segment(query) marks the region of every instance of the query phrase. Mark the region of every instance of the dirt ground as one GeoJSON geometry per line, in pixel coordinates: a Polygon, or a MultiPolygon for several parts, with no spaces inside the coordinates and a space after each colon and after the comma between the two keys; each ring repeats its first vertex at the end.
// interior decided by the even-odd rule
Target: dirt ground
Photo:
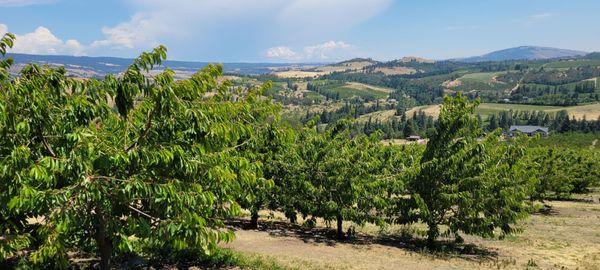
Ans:
{"type": "MultiPolygon", "coordinates": [[[[553,207],[548,213],[533,215],[521,223],[522,233],[502,240],[496,239],[484,239],[477,237],[465,237],[465,244],[458,246],[447,244],[445,252],[434,254],[423,251],[423,240],[416,236],[399,238],[400,231],[418,232],[422,226],[387,228],[384,232],[372,225],[356,228],[357,236],[354,240],[342,241],[334,240],[332,231],[322,224],[316,229],[311,230],[285,222],[278,214],[264,213],[259,230],[236,230],[237,239],[227,246],[243,253],[266,256],[274,259],[284,266],[294,269],[600,269],[600,194],[592,194],[574,201],[560,201],[546,202],[553,207]]],[[[345,228],[353,224],[346,223],[345,228]]]]}

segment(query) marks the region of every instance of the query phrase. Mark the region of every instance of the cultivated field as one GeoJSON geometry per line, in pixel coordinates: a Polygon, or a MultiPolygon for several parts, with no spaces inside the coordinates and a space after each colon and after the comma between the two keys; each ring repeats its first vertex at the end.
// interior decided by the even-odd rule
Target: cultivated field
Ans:
{"type": "MultiPolygon", "coordinates": [[[[503,111],[513,110],[514,111],[544,111],[550,113],[555,113],[562,110],[566,110],[571,117],[575,117],[577,119],[581,119],[585,116],[589,120],[594,120],[600,118],[600,103],[565,107],[555,106],[543,106],[535,105],[513,104],[489,103],[482,103],[476,110],[476,114],[486,115],[497,114],[503,111]]],[[[436,118],[439,115],[440,105],[426,105],[412,108],[412,109],[406,112],[407,116],[411,116],[413,112],[424,111],[426,115],[430,115],[436,118]]]]}
{"type": "Polygon", "coordinates": [[[260,255],[274,260],[284,267],[292,269],[581,269],[600,269],[600,200],[600,193],[579,197],[573,201],[556,201],[546,202],[553,208],[543,214],[535,214],[521,223],[522,233],[502,239],[484,239],[477,237],[465,236],[465,245],[455,245],[448,243],[444,252],[433,254],[422,251],[423,244],[420,235],[424,227],[420,225],[406,226],[393,226],[382,230],[372,225],[360,226],[347,222],[344,226],[356,226],[357,234],[356,239],[341,242],[335,241],[324,223],[312,230],[299,226],[287,224],[278,213],[263,212],[263,224],[259,230],[237,230],[237,240],[227,246],[245,254],[260,255]]]}
{"type": "Polygon", "coordinates": [[[413,74],[417,72],[414,68],[399,66],[395,67],[378,67],[374,69],[374,72],[380,72],[386,75],[398,75],[413,74]]]}

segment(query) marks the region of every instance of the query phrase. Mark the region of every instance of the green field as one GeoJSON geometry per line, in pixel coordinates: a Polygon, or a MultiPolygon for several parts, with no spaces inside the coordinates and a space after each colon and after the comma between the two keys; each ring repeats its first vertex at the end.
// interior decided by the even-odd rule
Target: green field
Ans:
{"type": "Polygon", "coordinates": [[[324,96],[315,92],[312,92],[308,91],[310,92],[305,92],[303,93],[303,97],[312,101],[322,101],[326,98],[324,96]]]}
{"type": "Polygon", "coordinates": [[[493,78],[496,76],[503,74],[503,72],[486,72],[484,73],[473,73],[467,74],[461,77],[460,80],[464,82],[465,80],[467,81],[471,81],[488,83],[492,82],[493,78]]]}
{"type": "Polygon", "coordinates": [[[480,90],[490,90],[495,91],[509,89],[515,86],[513,84],[509,84],[501,82],[494,80],[495,77],[504,73],[502,72],[484,72],[480,73],[473,73],[467,74],[463,76],[458,79],[461,83],[461,85],[456,87],[455,90],[463,91],[480,90]]]}
{"type": "Polygon", "coordinates": [[[338,81],[326,80],[321,81],[313,82],[320,87],[321,94],[326,95],[339,95],[340,99],[352,98],[353,97],[358,97],[370,99],[378,99],[385,98],[389,95],[382,91],[381,88],[375,87],[371,87],[367,85],[361,84],[352,84],[338,81]]]}

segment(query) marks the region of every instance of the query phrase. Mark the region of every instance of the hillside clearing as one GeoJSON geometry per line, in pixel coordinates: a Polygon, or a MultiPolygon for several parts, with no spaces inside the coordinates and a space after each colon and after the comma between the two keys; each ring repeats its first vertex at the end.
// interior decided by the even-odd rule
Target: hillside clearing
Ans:
{"type": "Polygon", "coordinates": [[[386,75],[400,75],[413,74],[417,72],[414,68],[399,66],[395,67],[379,67],[375,68],[373,72],[378,73],[376,72],[380,72],[386,75]]]}

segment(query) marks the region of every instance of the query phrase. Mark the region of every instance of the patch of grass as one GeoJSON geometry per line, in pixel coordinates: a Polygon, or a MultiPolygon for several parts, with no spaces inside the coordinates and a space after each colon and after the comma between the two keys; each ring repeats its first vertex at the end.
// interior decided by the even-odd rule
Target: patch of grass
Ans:
{"type": "Polygon", "coordinates": [[[275,259],[261,255],[251,255],[242,253],[228,249],[221,249],[215,254],[200,262],[204,266],[215,268],[238,267],[243,269],[262,270],[283,270],[290,269],[279,264],[275,259]]]}
{"type": "Polygon", "coordinates": [[[304,98],[313,101],[321,101],[325,100],[325,97],[322,95],[315,92],[304,92],[303,95],[304,98]]]}
{"type": "Polygon", "coordinates": [[[554,146],[575,149],[588,149],[593,147],[600,151],[600,134],[588,133],[559,133],[557,134],[553,134],[547,138],[543,138],[532,140],[530,144],[534,147],[539,146],[554,146]]]}
{"type": "Polygon", "coordinates": [[[373,99],[378,99],[387,97],[387,94],[370,88],[364,89],[357,89],[357,88],[345,85],[337,86],[339,85],[335,85],[331,87],[326,87],[321,91],[334,94],[339,94],[339,97],[342,99],[354,97],[357,97],[373,99]]]}
{"type": "Polygon", "coordinates": [[[461,85],[454,88],[454,90],[462,91],[479,90],[491,90],[495,91],[509,89],[514,87],[514,84],[503,83],[494,80],[494,76],[495,77],[504,73],[502,72],[487,72],[483,73],[472,73],[466,74],[459,78],[461,85]]]}

